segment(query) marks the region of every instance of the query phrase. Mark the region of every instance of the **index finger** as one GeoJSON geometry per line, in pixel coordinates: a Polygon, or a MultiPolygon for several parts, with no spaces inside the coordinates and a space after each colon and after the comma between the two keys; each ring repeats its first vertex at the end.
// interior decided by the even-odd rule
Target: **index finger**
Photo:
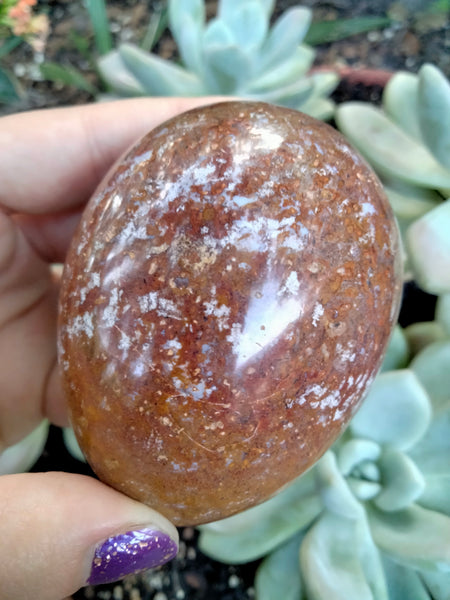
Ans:
{"type": "Polygon", "coordinates": [[[12,213],[46,214],[71,210],[86,202],[103,176],[111,165],[134,141],[159,124],[179,113],[197,106],[214,102],[220,99],[212,97],[192,98],[163,98],[159,97],[127,100],[65,108],[51,109],[12,115],[0,119],[0,145],[5,151],[0,162],[0,207],[12,213]]]}

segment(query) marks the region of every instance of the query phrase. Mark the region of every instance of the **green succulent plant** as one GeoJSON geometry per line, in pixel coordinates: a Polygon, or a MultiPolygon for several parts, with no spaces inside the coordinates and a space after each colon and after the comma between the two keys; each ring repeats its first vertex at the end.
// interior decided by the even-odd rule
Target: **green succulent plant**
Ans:
{"type": "Polygon", "coordinates": [[[123,44],[99,59],[98,66],[104,81],[114,94],[122,96],[179,96],[232,95],[275,103],[301,110],[318,118],[330,118],[335,106],[328,96],[339,82],[336,73],[309,73],[315,54],[313,49],[302,42],[311,22],[311,10],[297,6],[288,10],[270,28],[270,18],[275,2],[271,0],[219,0],[217,16],[206,23],[204,0],[168,0],[169,27],[177,44],[180,57],[180,65],[149,53],[132,44],[123,44]]]}
{"type": "Polygon", "coordinates": [[[417,333],[396,327],[383,367],[365,401],[344,434],[316,465],[282,492],[265,503],[233,517],[201,527],[200,547],[207,555],[227,563],[242,563],[265,557],[258,569],[255,581],[257,600],[419,600],[450,600],[450,398],[450,340],[449,315],[450,295],[440,299],[435,327],[443,332],[439,342],[427,335],[425,345],[417,344],[417,333]],[[416,354],[412,354],[410,341],[414,337],[416,354]]]}
{"type": "Polygon", "coordinates": [[[386,87],[380,108],[361,102],[350,102],[340,105],[336,111],[336,121],[339,128],[367,159],[380,176],[402,231],[407,258],[414,277],[423,289],[431,293],[438,294],[450,292],[450,155],[450,84],[441,71],[431,64],[422,67],[417,75],[401,71],[393,76],[386,87]]]}

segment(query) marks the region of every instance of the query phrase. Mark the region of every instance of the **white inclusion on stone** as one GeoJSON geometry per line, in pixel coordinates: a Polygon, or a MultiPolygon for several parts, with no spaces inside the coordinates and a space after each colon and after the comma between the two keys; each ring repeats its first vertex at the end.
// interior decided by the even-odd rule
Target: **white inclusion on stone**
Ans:
{"type": "Polygon", "coordinates": [[[123,292],[116,287],[111,290],[111,293],[108,306],[106,306],[101,317],[101,319],[106,327],[112,327],[116,324],[117,320],[118,312],[118,305],[123,292]]]}
{"type": "Polygon", "coordinates": [[[297,272],[292,271],[289,275],[281,289],[277,293],[278,296],[288,294],[294,295],[298,294],[300,288],[300,284],[297,272]]]}
{"type": "Polygon", "coordinates": [[[315,400],[309,400],[309,403],[312,408],[316,408],[320,407],[320,409],[333,408],[339,404],[340,398],[340,394],[338,390],[330,392],[324,387],[318,384],[314,384],[305,390],[301,398],[302,402],[298,402],[299,404],[303,404],[305,400],[309,399],[309,396],[314,396],[315,400]]]}
{"type": "Polygon", "coordinates": [[[280,220],[267,218],[263,216],[260,216],[255,219],[250,221],[245,217],[235,221],[225,237],[219,241],[222,247],[229,245],[234,246],[239,249],[256,252],[267,250],[269,245],[272,240],[276,240],[279,235],[290,228],[295,221],[295,217],[286,217],[280,220]]]}
{"type": "Polygon", "coordinates": [[[203,303],[205,316],[213,316],[216,318],[219,330],[222,331],[228,327],[228,318],[231,311],[230,307],[223,304],[219,306],[217,299],[213,298],[212,300],[203,303]]]}
{"type": "Polygon", "coordinates": [[[90,279],[86,286],[80,289],[80,302],[81,304],[85,302],[88,292],[95,288],[100,286],[100,277],[99,273],[90,273],[90,279]]]}
{"type": "Polygon", "coordinates": [[[129,336],[127,335],[122,331],[121,332],[121,337],[118,346],[119,349],[124,351],[125,357],[128,353],[128,349],[129,350],[132,344],[129,336]]]}
{"type": "Polygon", "coordinates": [[[178,339],[170,339],[164,344],[163,348],[167,350],[172,350],[173,352],[177,352],[182,348],[182,344],[180,343],[178,339]]]}
{"type": "Polygon", "coordinates": [[[143,225],[138,226],[131,220],[120,233],[117,239],[118,244],[122,246],[126,245],[130,245],[137,239],[145,240],[149,237],[147,233],[146,227],[143,225]]]}
{"type": "Polygon", "coordinates": [[[239,368],[255,355],[264,350],[278,338],[292,322],[298,319],[303,309],[303,301],[299,296],[279,297],[279,284],[273,280],[267,280],[259,291],[250,301],[243,327],[239,324],[233,324],[230,334],[226,339],[232,344],[234,353],[236,357],[236,367],[239,368]]]}
{"type": "Polygon", "coordinates": [[[86,311],[84,314],[76,316],[72,323],[67,328],[67,333],[69,337],[76,336],[80,334],[80,333],[84,333],[88,338],[92,338],[94,330],[93,327],[92,314],[86,311]]]}
{"type": "Polygon", "coordinates": [[[246,197],[237,195],[232,197],[232,201],[240,207],[241,207],[254,202],[258,199],[255,197],[246,197]]]}
{"type": "Polygon", "coordinates": [[[160,189],[161,193],[161,200],[165,206],[178,198],[188,198],[193,199],[191,189],[193,186],[206,187],[214,181],[213,176],[216,171],[215,164],[211,163],[203,166],[196,164],[191,165],[180,174],[175,181],[169,182],[164,182],[160,189]]]}
{"type": "Polygon", "coordinates": [[[303,225],[299,223],[300,230],[298,234],[294,232],[290,232],[288,236],[283,240],[281,246],[297,251],[303,250],[306,246],[309,235],[308,229],[303,225]]]}
{"type": "Polygon", "coordinates": [[[147,294],[138,298],[139,307],[142,313],[146,313],[156,309],[158,301],[158,292],[151,292],[147,294]]]}
{"type": "Polygon", "coordinates": [[[313,311],[312,322],[313,326],[316,327],[320,318],[324,313],[324,309],[322,305],[323,304],[317,303],[316,304],[313,311]]]}
{"type": "Polygon", "coordinates": [[[365,202],[361,204],[361,209],[360,207],[359,215],[364,217],[375,214],[377,212],[374,206],[369,202],[365,202]]]}

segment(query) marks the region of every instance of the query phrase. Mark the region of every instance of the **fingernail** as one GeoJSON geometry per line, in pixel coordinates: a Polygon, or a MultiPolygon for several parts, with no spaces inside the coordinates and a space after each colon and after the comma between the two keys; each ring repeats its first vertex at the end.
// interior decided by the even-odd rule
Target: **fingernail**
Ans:
{"type": "Polygon", "coordinates": [[[90,575],[87,582],[90,585],[102,584],[116,581],[131,573],[160,566],[176,556],[178,550],[177,545],[168,534],[151,528],[145,528],[137,530],[132,530],[109,538],[96,547],[90,575]]]}

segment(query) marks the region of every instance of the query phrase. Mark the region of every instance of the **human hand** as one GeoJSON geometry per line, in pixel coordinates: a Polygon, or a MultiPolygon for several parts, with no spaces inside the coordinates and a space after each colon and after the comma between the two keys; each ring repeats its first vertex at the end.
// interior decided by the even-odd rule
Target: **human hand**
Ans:
{"type": "MultiPolygon", "coordinates": [[[[49,266],[62,261],[84,205],[107,170],[132,142],[161,122],[184,110],[213,101],[209,99],[152,98],[18,114],[0,120],[0,284],[0,452],[23,438],[45,418],[58,425],[67,425],[67,409],[63,398],[56,360],[56,325],[58,282],[49,266]]],[[[91,478],[73,474],[56,473],[10,474],[0,478],[0,600],[60,600],[87,583],[102,583],[119,579],[128,573],[162,564],[176,555],[177,533],[173,525],[156,512],[91,478]]]]}

